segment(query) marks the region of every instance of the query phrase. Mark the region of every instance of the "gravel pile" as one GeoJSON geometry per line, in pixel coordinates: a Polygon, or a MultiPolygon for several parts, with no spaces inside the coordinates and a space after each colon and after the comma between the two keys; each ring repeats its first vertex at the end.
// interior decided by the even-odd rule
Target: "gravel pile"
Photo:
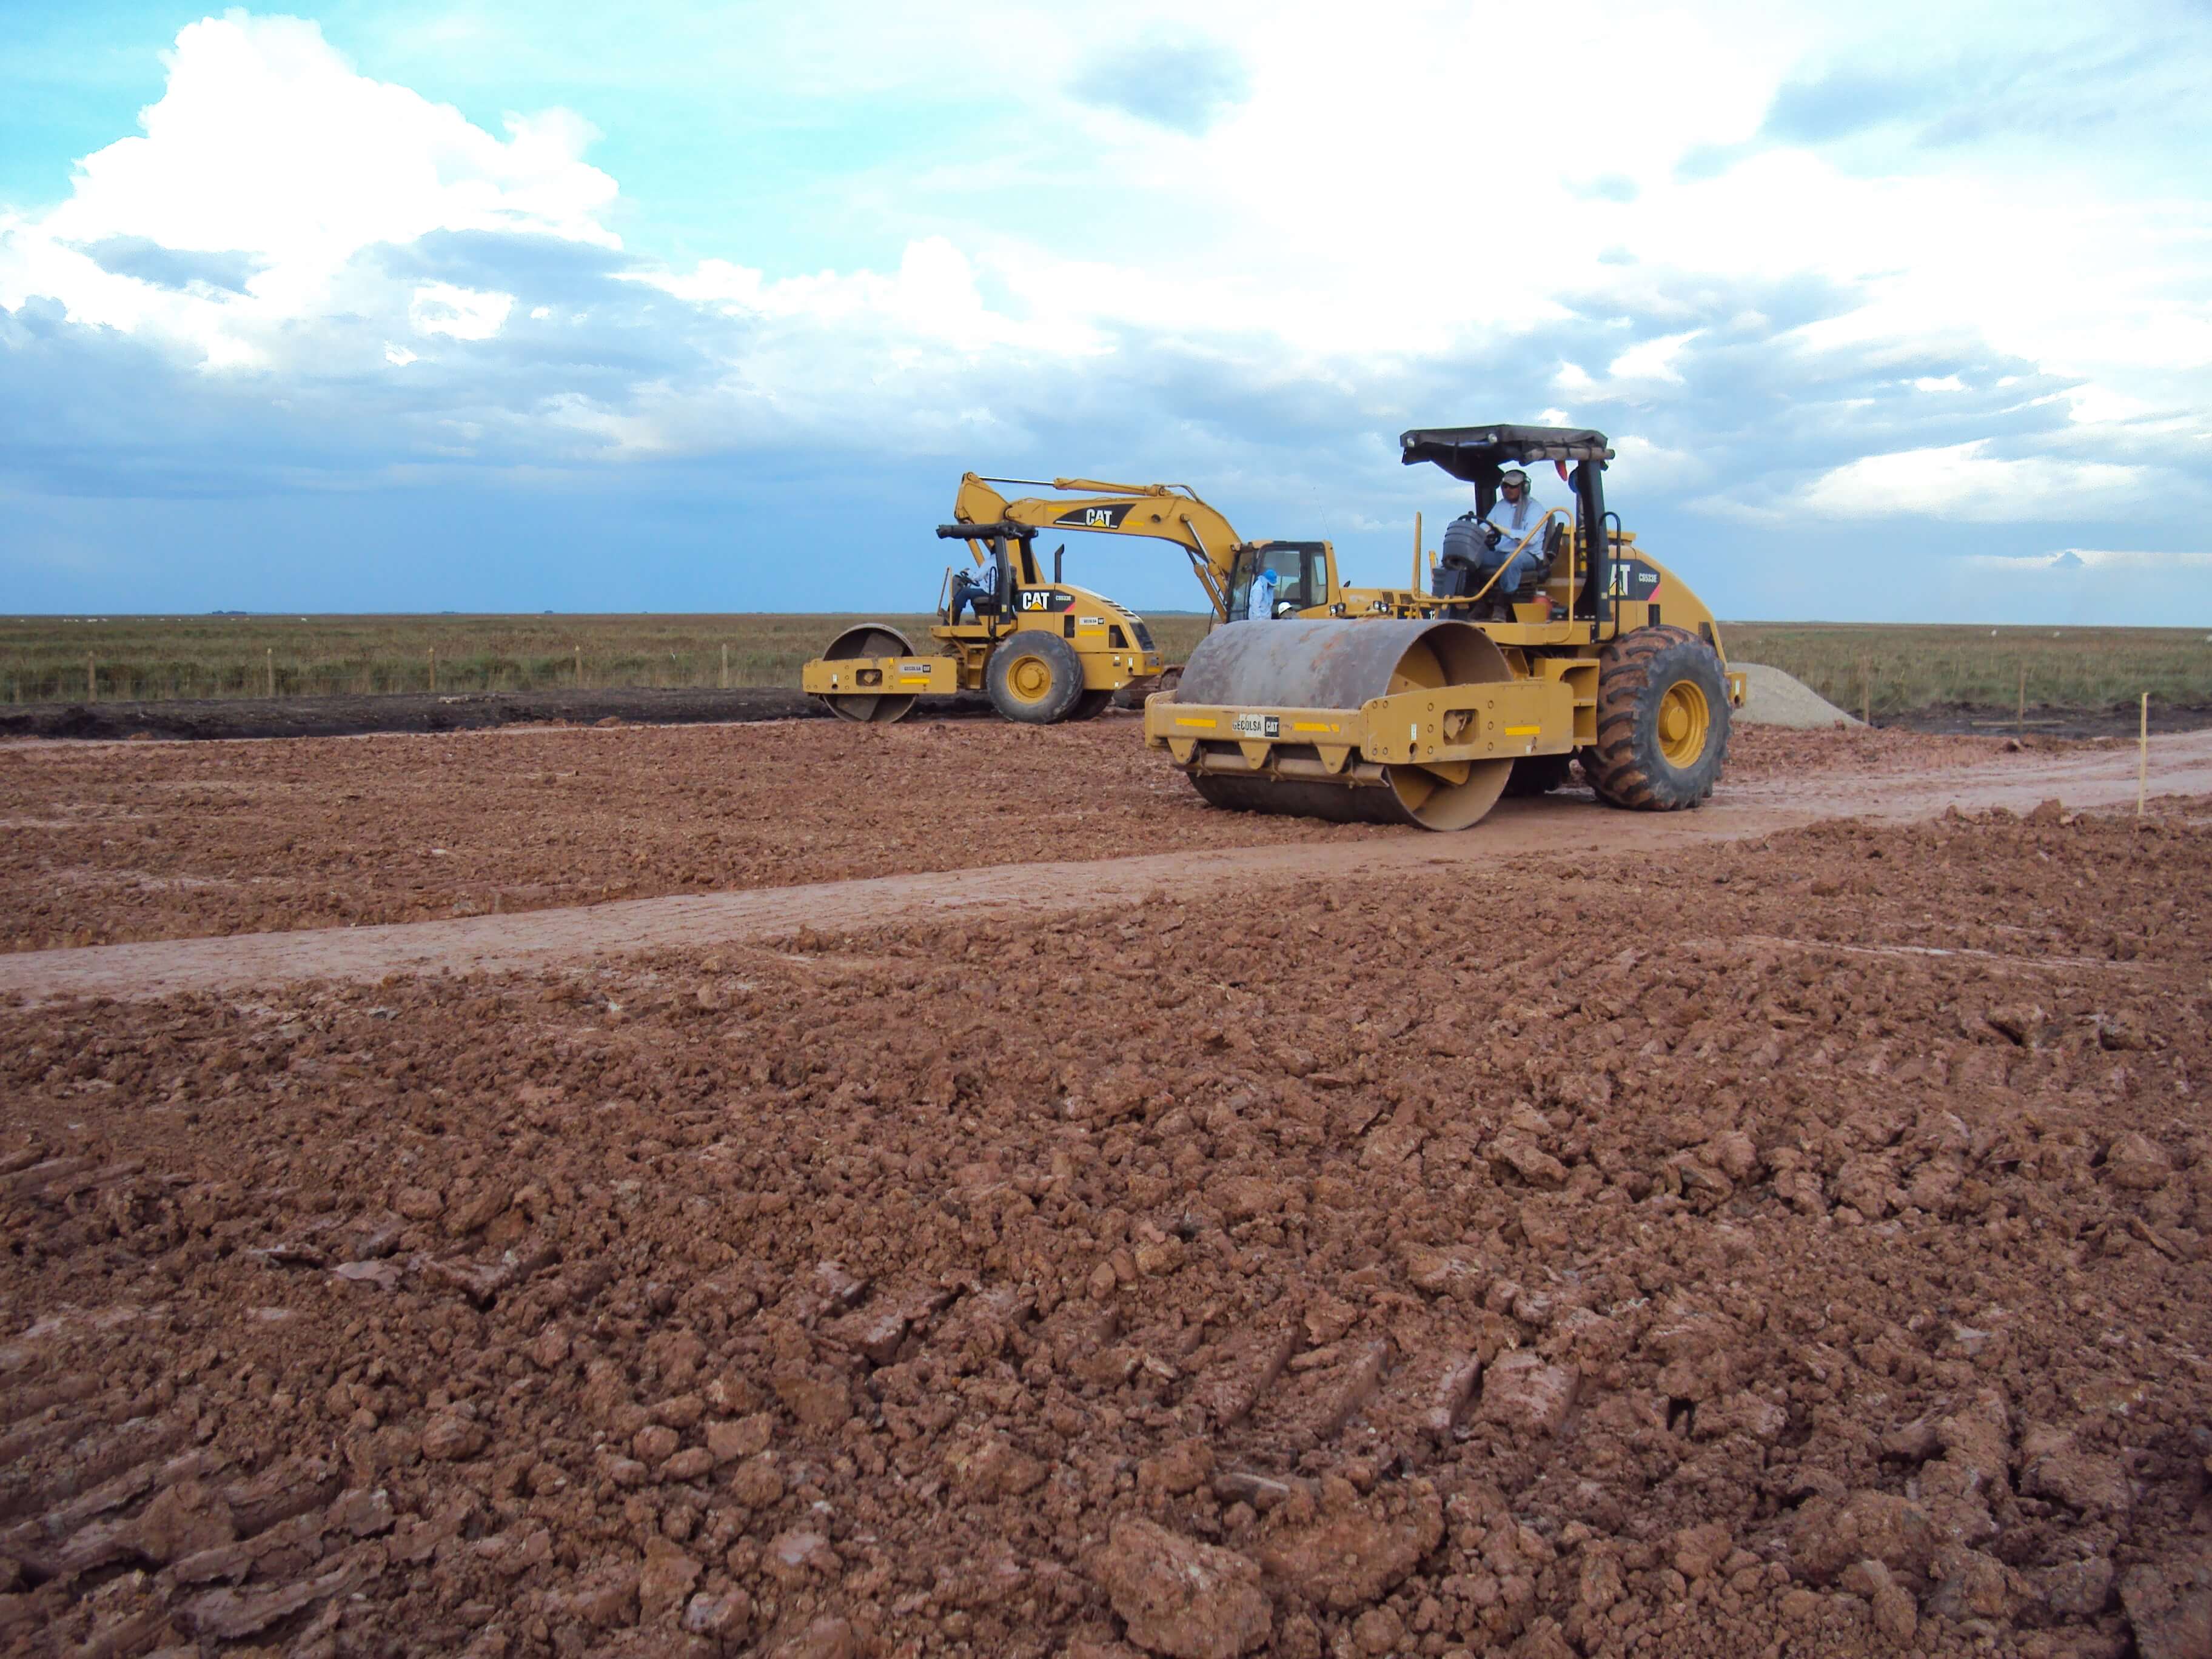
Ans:
{"type": "Polygon", "coordinates": [[[1838,725],[1856,728],[1864,723],[1819,696],[1800,680],[1779,669],[1760,664],[1734,662],[1730,668],[1744,673],[1749,684],[1745,705],[1734,716],[1738,722],[1802,729],[1827,727],[1838,725]]]}

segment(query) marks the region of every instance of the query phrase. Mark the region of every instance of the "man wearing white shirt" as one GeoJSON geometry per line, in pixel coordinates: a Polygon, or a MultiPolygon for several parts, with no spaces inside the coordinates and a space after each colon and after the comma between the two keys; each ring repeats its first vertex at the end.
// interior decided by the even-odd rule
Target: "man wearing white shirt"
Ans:
{"type": "MultiPolygon", "coordinates": [[[[1525,543],[1521,567],[1525,569],[1527,562],[1540,558],[1542,536],[1539,528],[1543,523],[1546,510],[1529,495],[1528,473],[1514,468],[1501,475],[1498,497],[1485,521],[1498,532],[1498,549],[1501,560],[1525,543]]],[[[1510,570],[1499,581],[1499,588],[1509,589],[1515,585],[1516,576],[1510,570]]]]}

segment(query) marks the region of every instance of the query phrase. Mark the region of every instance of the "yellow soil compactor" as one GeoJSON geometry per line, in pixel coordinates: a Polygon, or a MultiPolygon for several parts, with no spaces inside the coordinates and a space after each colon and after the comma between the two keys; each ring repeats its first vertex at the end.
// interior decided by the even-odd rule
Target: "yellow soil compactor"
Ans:
{"type": "Polygon", "coordinates": [[[1158,677],[1163,662],[1144,620],[1114,600],[1064,581],[1057,553],[1048,574],[1033,545],[1042,528],[1053,527],[1178,537],[1174,530],[1149,527],[1154,517],[1165,525],[1173,508],[1210,508],[1160,489],[1161,500],[1143,500],[1148,489],[1060,479],[1052,487],[1091,491],[1084,500],[1007,501],[988,481],[970,472],[963,476],[952,523],[938,526],[939,538],[967,542],[975,570],[947,570],[940,583],[937,623],[928,629],[933,648],[921,653],[900,629],[879,621],[849,628],[802,670],[802,687],[844,719],[879,724],[897,721],[912,710],[918,695],[983,690],[1003,717],[1030,725],[1089,719],[1104,711],[1116,690],[1158,677]],[[1130,521],[1139,505],[1152,511],[1130,521]]]}
{"type": "Polygon", "coordinates": [[[1601,477],[1613,453],[1604,434],[1587,429],[1498,425],[1408,431],[1400,440],[1404,464],[1431,463],[1475,488],[1477,514],[1489,518],[1505,469],[1551,462],[1569,489],[1572,505],[1545,514],[1481,583],[1468,568],[1437,569],[1429,592],[1350,592],[1334,610],[1225,623],[1194,648],[1178,684],[1146,700],[1146,738],[1185,771],[1209,804],[1229,808],[1460,830],[1479,822],[1504,793],[1540,793],[1563,784],[1575,758],[1601,801],[1633,810],[1682,810],[1707,799],[1721,773],[1742,678],[1728,672],[1715,618],[1687,586],[1642,549],[1605,507],[1601,477]]]}

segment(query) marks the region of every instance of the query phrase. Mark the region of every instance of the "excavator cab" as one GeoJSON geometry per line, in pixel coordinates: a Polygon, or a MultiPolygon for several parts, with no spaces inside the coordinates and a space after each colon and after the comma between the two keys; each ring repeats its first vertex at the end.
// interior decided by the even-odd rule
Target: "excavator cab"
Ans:
{"type": "Polygon", "coordinates": [[[1331,605],[1332,550],[1328,543],[1270,541],[1241,545],[1235,551],[1227,592],[1226,621],[1285,619],[1331,605]],[[1263,614],[1254,613],[1252,601],[1255,584],[1265,589],[1264,577],[1273,577],[1273,607],[1263,614]]]}

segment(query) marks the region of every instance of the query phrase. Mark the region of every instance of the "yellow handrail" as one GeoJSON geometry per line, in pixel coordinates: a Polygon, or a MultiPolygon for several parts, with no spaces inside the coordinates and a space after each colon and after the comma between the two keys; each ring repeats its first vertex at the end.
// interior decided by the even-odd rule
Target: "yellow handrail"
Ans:
{"type": "Polygon", "coordinates": [[[1556,507],[1547,510],[1538,524],[1531,528],[1477,593],[1468,597],[1466,603],[1478,603],[1483,599],[1531,541],[1561,509],[1556,507]]]}

